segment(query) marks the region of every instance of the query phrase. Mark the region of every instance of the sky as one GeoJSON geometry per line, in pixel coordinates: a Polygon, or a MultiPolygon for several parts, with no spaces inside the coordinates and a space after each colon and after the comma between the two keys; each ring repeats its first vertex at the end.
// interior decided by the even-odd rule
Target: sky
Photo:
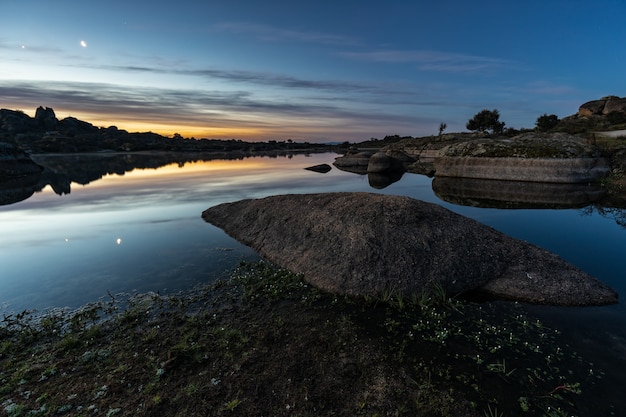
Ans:
{"type": "Polygon", "coordinates": [[[465,123],[482,109],[498,109],[507,128],[533,128],[538,117],[545,113],[565,117],[576,113],[580,104],[609,95],[626,96],[626,0],[426,1],[351,1],[153,0],[28,0],[0,0],[0,108],[19,109],[32,116],[38,106],[52,107],[59,119],[70,116],[104,127],[113,125],[131,131],[151,131],[170,136],[177,132],[185,137],[254,140],[288,140],[316,142],[343,141],[355,142],[388,135],[425,136],[438,133],[440,122],[447,125],[446,133],[465,131],[465,123]]]}

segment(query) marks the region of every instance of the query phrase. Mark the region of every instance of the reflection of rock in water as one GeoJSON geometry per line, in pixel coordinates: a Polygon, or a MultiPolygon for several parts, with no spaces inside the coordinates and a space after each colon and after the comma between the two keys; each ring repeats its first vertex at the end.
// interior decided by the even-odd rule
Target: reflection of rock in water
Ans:
{"type": "Polygon", "coordinates": [[[371,172],[367,174],[368,176],[369,185],[373,188],[378,189],[382,189],[401,179],[403,175],[403,172],[376,173],[371,172]]]}
{"type": "Polygon", "coordinates": [[[40,173],[36,173],[25,176],[12,178],[6,178],[0,179],[0,205],[6,205],[16,203],[27,199],[34,194],[34,192],[38,190],[38,185],[40,177],[40,173]]]}
{"type": "Polygon", "coordinates": [[[504,208],[563,208],[584,207],[604,197],[605,191],[602,187],[592,185],[526,182],[462,178],[435,177],[432,184],[433,190],[438,197],[445,201],[460,205],[479,207],[504,208]]]}
{"type": "Polygon", "coordinates": [[[0,142],[0,205],[7,205],[27,199],[37,190],[37,185],[43,168],[35,163],[27,154],[13,145],[8,143],[0,142]]]}
{"type": "Polygon", "coordinates": [[[40,191],[49,184],[57,195],[69,194],[71,190],[71,183],[85,185],[111,174],[122,175],[135,169],[157,168],[177,162],[182,167],[185,163],[205,160],[226,159],[244,159],[238,155],[211,154],[207,155],[199,153],[193,154],[158,152],[150,153],[102,153],[80,154],[48,155],[32,155],[33,159],[45,169],[35,191],[40,191]]]}

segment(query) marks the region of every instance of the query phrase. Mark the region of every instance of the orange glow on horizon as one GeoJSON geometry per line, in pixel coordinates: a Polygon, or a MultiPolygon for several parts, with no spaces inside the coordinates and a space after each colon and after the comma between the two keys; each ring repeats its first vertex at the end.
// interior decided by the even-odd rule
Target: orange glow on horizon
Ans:
{"type": "Polygon", "coordinates": [[[259,129],[249,128],[214,127],[183,125],[172,122],[164,122],[158,123],[139,120],[127,120],[123,121],[120,119],[115,120],[108,118],[106,119],[92,115],[86,115],[81,117],[73,116],[82,120],[87,120],[95,126],[104,127],[115,126],[119,129],[131,132],[151,132],[170,137],[177,133],[186,138],[209,139],[235,139],[262,140],[266,133],[259,129]]]}
{"type": "MultiPolygon", "coordinates": [[[[363,137],[372,137],[367,128],[342,125],[325,124],[315,120],[291,120],[278,117],[271,119],[258,119],[258,125],[254,126],[254,120],[243,120],[244,127],[234,125],[228,126],[226,121],[216,126],[208,126],[200,121],[188,119],[178,123],[175,119],[176,115],[172,115],[172,120],[160,119],[156,121],[152,121],[138,117],[134,118],[132,114],[116,114],[109,112],[102,114],[85,111],[76,111],[66,108],[55,108],[49,105],[54,109],[57,119],[61,120],[67,117],[73,117],[101,128],[113,126],[132,133],[151,132],[167,137],[172,137],[177,133],[185,138],[208,139],[240,140],[252,142],[275,140],[281,141],[289,139],[300,142],[316,142],[353,140],[363,137]]],[[[35,107],[28,110],[19,109],[31,117],[35,117],[35,107]]]]}

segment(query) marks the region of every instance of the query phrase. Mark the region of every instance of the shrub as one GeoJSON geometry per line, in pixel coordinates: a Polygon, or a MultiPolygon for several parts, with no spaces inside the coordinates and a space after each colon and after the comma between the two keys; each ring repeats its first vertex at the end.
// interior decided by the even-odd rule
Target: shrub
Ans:
{"type": "Polygon", "coordinates": [[[505,126],[505,122],[500,122],[499,119],[500,115],[498,109],[490,110],[484,109],[478,113],[471,119],[467,122],[466,126],[467,130],[483,132],[490,131],[495,134],[498,134],[503,132],[505,126]]]}
{"type": "Polygon", "coordinates": [[[547,131],[557,126],[559,122],[559,117],[553,114],[549,115],[547,114],[543,114],[537,118],[536,124],[536,128],[541,131],[547,131]]]}

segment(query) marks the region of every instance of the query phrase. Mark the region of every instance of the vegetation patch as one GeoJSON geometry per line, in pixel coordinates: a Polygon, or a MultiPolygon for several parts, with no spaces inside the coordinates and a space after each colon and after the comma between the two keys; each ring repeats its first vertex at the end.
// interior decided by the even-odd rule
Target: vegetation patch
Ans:
{"type": "Polygon", "coordinates": [[[299,276],[265,262],[243,263],[228,279],[188,292],[167,296],[150,294],[129,298],[114,297],[73,312],[49,312],[41,316],[31,312],[4,316],[0,330],[0,406],[8,416],[96,415],[117,416],[156,415],[180,416],[199,415],[215,416],[232,415],[316,416],[323,415],[388,416],[413,415],[442,416],[541,416],[590,415],[598,403],[585,393],[603,374],[561,342],[560,334],[525,313],[522,305],[507,303],[482,304],[450,299],[438,288],[419,294],[404,295],[390,290],[377,297],[358,299],[333,296],[305,284],[299,276]]]}

